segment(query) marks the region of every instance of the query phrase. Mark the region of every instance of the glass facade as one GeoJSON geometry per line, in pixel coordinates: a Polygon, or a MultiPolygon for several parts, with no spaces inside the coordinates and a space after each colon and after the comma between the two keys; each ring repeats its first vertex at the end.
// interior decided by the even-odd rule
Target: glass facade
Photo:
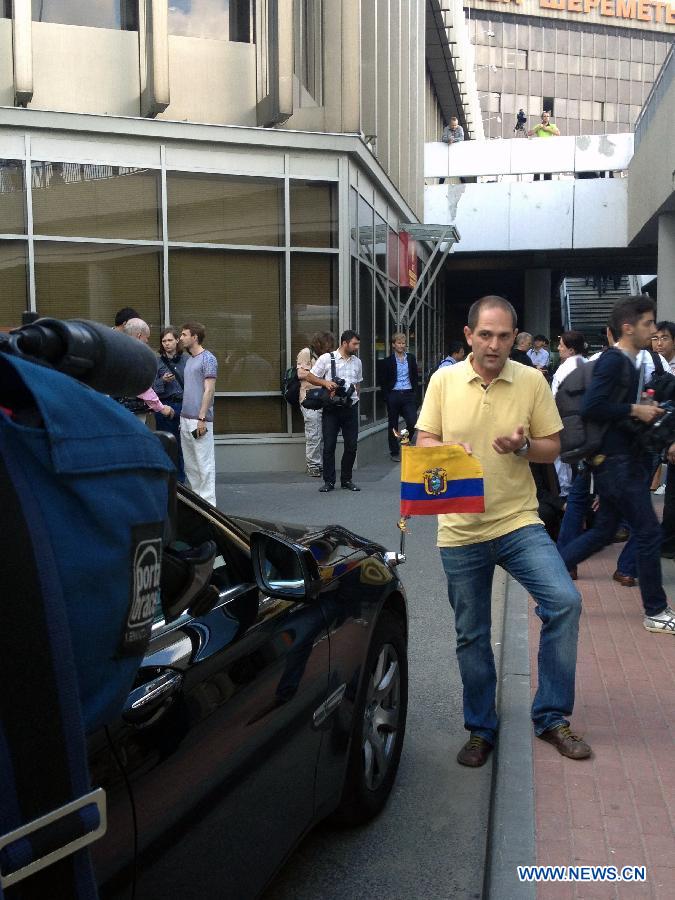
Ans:
{"type": "Polygon", "coordinates": [[[416,312],[417,300],[405,307],[412,290],[398,286],[399,236],[384,214],[354,188],[349,188],[349,222],[338,222],[338,180],[280,177],[245,176],[46,160],[32,161],[28,182],[24,160],[0,159],[0,328],[18,326],[24,309],[59,318],[87,318],[111,325],[118,308],[132,305],[151,327],[151,346],[159,350],[159,328],[195,319],[206,325],[206,345],[220,361],[215,403],[216,434],[226,438],[303,435],[303,419],[281,399],[281,375],[316,331],[332,331],[338,340],[340,328],[353,328],[360,333],[364,378],[360,411],[362,429],[386,422],[386,410],[377,385],[377,364],[389,351],[389,336],[396,330],[406,331],[423,373],[440,354],[442,338],[439,291],[434,287],[416,312]],[[351,279],[340,288],[341,247],[350,259],[351,279]]]}
{"type": "MultiPolygon", "coordinates": [[[[399,237],[364,197],[352,187],[349,200],[350,218],[350,326],[362,335],[360,354],[363,367],[363,382],[361,394],[361,427],[387,420],[387,410],[376,380],[378,363],[390,353],[390,337],[397,330],[407,335],[410,352],[417,356],[420,376],[434,363],[440,359],[443,342],[443,318],[442,287],[438,281],[434,284],[419,307],[419,298],[410,300],[412,292],[411,287],[399,287],[397,280],[399,268],[399,237]]],[[[422,272],[423,262],[418,261],[418,275],[422,272]]]]}
{"type": "Polygon", "coordinates": [[[138,0],[32,0],[32,21],[133,31],[138,30],[138,0]]]}
{"type": "Polygon", "coordinates": [[[24,165],[21,161],[6,159],[0,159],[0,233],[13,234],[24,234],[26,230],[24,165]]]}
{"type": "Polygon", "coordinates": [[[174,35],[216,40],[242,42],[249,43],[253,41],[253,0],[168,0],[168,25],[169,33],[174,35]]]}
{"type": "Polygon", "coordinates": [[[283,183],[278,180],[234,177],[176,172],[168,172],[167,177],[168,219],[168,240],[181,242],[269,246],[277,247],[284,245],[283,222],[283,183]]]}
{"type": "Polygon", "coordinates": [[[34,231],[39,234],[133,240],[158,240],[160,236],[159,205],[159,174],[153,170],[67,163],[32,162],[32,192],[34,231]]]}
{"type": "Polygon", "coordinates": [[[163,325],[197,319],[207,327],[207,345],[219,360],[215,416],[219,435],[284,434],[303,431],[302,420],[293,420],[280,392],[281,374],[317,329],[337,332],[339,320],[337,186],[334,182],[250,177],[167,171],[164,207],[161,170],[68,162],[32,161],[30,191],[26,191],[25,164],[20,160],[4,159],[0,161],[0,327],[16,327],[34,295],[34,308],[43,315],[67,318],[82,317],[111,324],[118,308],[132,305],[152,327],[151,345],[159,349],[158,329],[163,325]],[[27,233],[28,210],[32,213],[32,236],[27,233]],[[30,245],[34,262],[28,266],[30,245]]]}
{"type": "Polygon", "coordinates": [[[21,324],[21,314],[28,307],[27,276],[27,252],[26,243],[22,241],[14,241],[0,240],[0,329],[8,330],[21,324]]]}
{"type": "Polygon", "coordinates": [[[626,36],[620,29],[607,26],[581,26],[575,22],[501,15],[498,22],[489,12],[472,10],[469,25],[471,40],[475,47],[477,80],[486,138],[512,138],[516,112],[522,107],[528,116],[528,127],[536,123],[543,108],[551,108],[552,116],[562,135],[596,134],[624,132],[632,129],[670,44],[669,35],[647,32],[626,36]]]}

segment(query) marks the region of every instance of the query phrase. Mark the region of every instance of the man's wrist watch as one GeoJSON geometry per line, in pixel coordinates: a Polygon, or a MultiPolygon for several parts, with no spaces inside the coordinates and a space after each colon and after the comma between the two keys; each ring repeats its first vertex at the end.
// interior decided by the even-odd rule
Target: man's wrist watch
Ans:
{"type": "Polygon", "coordinates": [[[523,445],[518,449],[513,451],[514,455],[521,457],[525,457],[528,453],[530,449],[531,444],[529,438],[525,437],[523,445]]]}
{"type": "Polygon", "coordinates": [[[204,417],[198,417],[198,421],[201,422],[205,423],[206,422],[206,418],[204,417]]]}

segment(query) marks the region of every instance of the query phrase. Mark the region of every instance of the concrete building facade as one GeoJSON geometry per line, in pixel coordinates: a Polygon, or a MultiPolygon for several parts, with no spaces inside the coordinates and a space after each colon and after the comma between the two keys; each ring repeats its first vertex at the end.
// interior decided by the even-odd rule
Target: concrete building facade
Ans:
{"type": "MultiPolygon", "coordinates": [[[[215,409],[219,464],[240,470],[299,462],[303,459],[302,421],[280,398],[280,376],[315,330],[360,330],[365,379],[361,404],[362,437],[374,436],[386,426],[386,413],[376,385],[376,361],[388,350],[390,333],[403,327],[424,368],[442,346],[442,314],[435,286],[413,316],[401,314],[414,283],[398,265],[407,225],[421,220],[423,203],[423,146],[427,130],[456,110],[467,120],[459,93],[439,95],[427,58],[426,22],[429,9],[440,12],[437,0],[146,0],[0,0],[0,327],[16,325],[24,308],[59,317],[84,317],[110,323],[116,309],[131,304],[154,327],[196,318],[207,326],[207,343],[220,360],[215,409]]],[[[405,243],[421,269],[429,247],[405,243]]]]}
{"type": "Polygon", "coordinates": [[[475,48],[476,75],[486,137],[514,137],[515,116],[522,107],[528,116],[528,128],[538,121],[542,108],[550,109],[562,135],[612,134],[632,130],[675,35],[675,4],[633,0],[469,0],[465,3],[471,40],[475,48]]]}

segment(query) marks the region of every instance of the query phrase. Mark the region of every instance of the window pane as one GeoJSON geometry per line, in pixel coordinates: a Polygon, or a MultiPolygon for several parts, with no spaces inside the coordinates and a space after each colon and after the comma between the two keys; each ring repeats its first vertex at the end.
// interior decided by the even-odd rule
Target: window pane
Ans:
{"type": "Polygon", "coordinates": [[[375,211],[375,262],[377,267],[383,272],[387,273],[387,252],[388,228],[383,218],[375,211]]]}
{"type": "Polygon", "coordinates": [[[0,18],[12,18],[11,0],[0,0],[0,18]]]}
{"type": "Polygon", "coordinates": [[[313,182],[290,181],[290,213],[291,245],[302,247],[321,247],[332,248],[337,247],[337,207],[336,192],[333,185],[313,182]]]}
{"type": "Polygon", "coordinates": [[[375,332],[374,336],[375,350],[375,360],[382,360],[388,353],[390,348],[387,339],[386,331],[389,282],[385,276],[376,273],[375,278],[375,332]]]}
{"type": "Polygon", "coordinates": [[[169,253],[169,271],[171,304],[170,319],[178,327],[187,320],[199,321],[206,326],[206,345],[220,360],[216,391],[279,391],[282,366],[286,362],[282,338],[285,330],[283,314],[283,267],[281,255],[272,253],[252,253],[215,250],[192,250],[172,249],[169,253]]]}
{"type": "Polygon", "coordinates": [[[147,240],[160,240],[159,207],[159,174],[153,170],[73,163],[33,162],[32,167],[32,186],[34,229],[35,234],[147,240]]]}
{"type": "Polygon", "coordinates": [[[348,327],[356,329],[358,321],[358,290],[359,268],[360,263],[355,259],[351,259],[350,286],[350,314],[348,327]]]}
{"type": "Polygon", "coordinates": [[[168,0],[168,28],[170,34],[181,36],[240,42],[252,42],[251,15],[251,0],[168,0]]]}
{"type": "Polygon", "coordinates": [[[0,329],[6,329],[17,327],[21,324],[21,314],[28,307],[27,291],[26,244],[22,241],[0,241],[0,329]]]}
{"type": "MultiPolygon", "coordinates": [[[[35,272],[37,309],[40,315],[61,318],[85,318],[113,325],[115,312],[125,306],[133,306],[147,323],[156,329],[160,323],[161,256],[159,252],[143,247],[122,247],[113,245],[53,243],[38,241],[35,245],[35,272]]],[[[150,340],[153,346],[159,344],[158,334],[153,333],[150,340]]]]}
{"type": "Polygon", "coordinates": [[[376,421],[382,421],[388,419],[388,413],[386,404],[379,388],[378,387],[375,397],[375,413],[376,421]]]}
{"type": "Polygon", "coordinates": [[[374,220],[374,212],[372,207],[359,195],[358,214],[359,236],[359,241],[360,255],[365,256],[368,260],[372,261],[374,256],[374,236],[373,232],[374,220]]]}
{"type": "Polygon", "coordinates": [[[170,240],[196,242],[275,246],[283,245],[283,187],[281,181],[171,172],[167,175],[168,215],[168,234],[170,240]]]}
{"type": "Polygon", "coordinates": [[[32,0],[32,21],[105,28],[119,30],[138,31],[137,0],[67,0],[32,0]]]}
{"type": "Polygon", "coordinates": [[[331,331],[335,336],[337,342],[338,314],[337,268],[337,258],[332,256],[292,253],[291,261],[291,363],[295,362],[296,355],[304,347],[308,345],[313,334],[318,331],[331,331]]]}
{"type": "Polygon", "coordinates": [[[6,159],[0,159],[0,233],[21,234],[26,233],[25,210],[25,187],[23,162],[6,159]]]}
{"type": "Polygon", "coordinates": [[[371,269],[363,263],[359,264],[359,323],[358,330],[361,341],[359,354],[363,365],[363,386],[372,386],[374,382],[373,375],[373,277],[371,269]]]}
{"type": "Polygon", "coordinates": [[[359,424],[361,428],[374,424],[374,395],[373,391],[368,393],[361,393],[360,400],[358,405],[359,409],[359,424]]]}
{"type": "MultiPolygon", "coordinates": [[[[214,433],[223,434],[285,433],[287,429],[286,418],[287,403],[279,398],[272,398],[252,397],[246,398],[216,397],[214,405],[214,433]]],[[[220,388],[220,374],[216,387],[220,388]]]]}
{"type": "Polygon", "coordinates": [[[354,188],[350,188],[349,195],[349,217],[350,239],[350,253],[357,255],[359,251],[358,242],[358,195],[354,188]]]}

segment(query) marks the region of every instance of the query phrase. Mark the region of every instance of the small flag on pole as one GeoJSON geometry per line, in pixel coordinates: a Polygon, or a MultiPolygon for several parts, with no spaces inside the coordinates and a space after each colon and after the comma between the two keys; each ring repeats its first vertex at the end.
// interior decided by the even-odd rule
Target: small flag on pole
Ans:
{"type": "Polygon", "coordinates": [[[483,472],[480,463],[460,446],[448,445],[427,447],[401,446],[401,516],[434,515],[448,513],[479,513],[485,511],[483,472]]]}

